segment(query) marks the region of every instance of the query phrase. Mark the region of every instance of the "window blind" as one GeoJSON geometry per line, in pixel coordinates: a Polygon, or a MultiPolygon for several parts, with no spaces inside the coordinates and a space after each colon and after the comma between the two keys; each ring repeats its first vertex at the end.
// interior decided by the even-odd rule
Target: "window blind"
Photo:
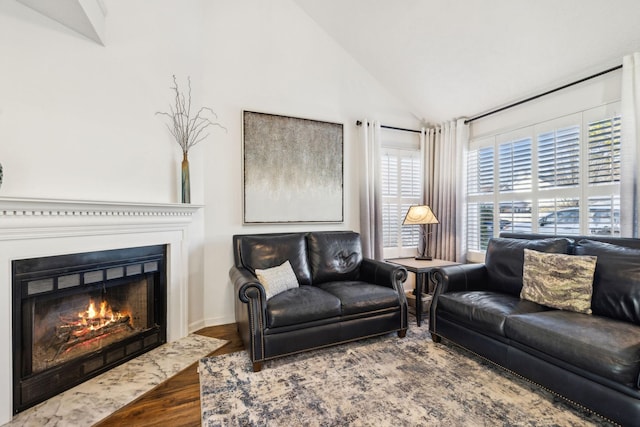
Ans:
{"type": "Polygon", "coordinates": [[[611,108],[600,107],[507,133],[498,134],[475,141],[471,141],[467,156],[467,245],[470,250],[483,251],[489,239],[499,235],[500,231],[551,234],[585,235],[592,234],[619,234],[620,128],[620,116],[611,108]]]}
{"type": "Polygon", "coordinates": [[[410,206],[420,204],[422,199],[422,168],[419,150],[408,150],[388,148],[383,148],[381,163],[382,183],[382,190],[383,244],[385,252],[385,257],[394,257],[403,256],[403,250],[410,250],[414,252],[419,242],[420,230],[415,226],[402,226],[402,222],[410,206]]]}

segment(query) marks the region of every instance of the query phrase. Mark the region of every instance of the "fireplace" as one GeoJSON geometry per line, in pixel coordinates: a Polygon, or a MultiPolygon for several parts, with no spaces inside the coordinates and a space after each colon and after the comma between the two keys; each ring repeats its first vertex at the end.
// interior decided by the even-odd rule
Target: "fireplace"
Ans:
{"type": "MultiPolygon", "coordinates": [[[[191,255],[195,254],[195,268],[199,268],[200,249],[204,244],[202,239],[203,219],[198,205],[177,203],[150,203],[21,198],[0,196],[0,279],[6,286],[0,287],[0,425],[10,422],[15,413],[27,407],[13,397],[19,395],[21,383],[33,379],[31,374],[21,376],[24,367],[15,368],[14,360],[21,361],[25,356],[21,353],[18,359],[14,357],[24,349],[21,329],[16,334],[14,327],[26,315],[13,313],[14,304],[22,311],[23,303],[15,304],[12,291],[14,261],[81,253],[161,245],[165,250],[164,265],[159,265],[160,272],[154,278],[154,288],[162,279],[165,290],[159,291],[166,303],[166,317],[160,321],[166,323],[166,341],[171,342],[186,336],[189,331],[189,293],[191,255]]],[[[42,285],[44,295],[49,284],[45,281],[31,284],[33,293],[42,285]]],[[[69,277],[68,295],[72,295],[73,280],[69,277]]],[[[200,278],[194,277],[197,289],[200,278]]],[[[116,280],[111,272],[108,280],[116,280]]],[[[88,283],[99,289],[100,284],[88,283]]],[[[72,275],[62,271],[61,276],[72,275]]],[[[21,289],[17,295],[23,296],[21,289]]],[[[41,278],[48,279],[44,273],[41,278]]],[[[38,275],[32,281],[39,280],[38,275]]],[[[202,303],[196,300],[190,303],[202,303]]]]}
{"type": "Polygon", "coordinates": [[[166,245],[149,246],[16,260],[12,261],[13,397],[13,411],[17,413],[164,343],[167,338],[167,326],[166,245]]]}

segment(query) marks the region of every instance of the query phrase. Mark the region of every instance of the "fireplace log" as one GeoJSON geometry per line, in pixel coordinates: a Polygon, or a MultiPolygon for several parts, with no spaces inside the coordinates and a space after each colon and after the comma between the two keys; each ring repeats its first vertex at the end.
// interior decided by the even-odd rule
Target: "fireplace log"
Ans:
{"type": "MultiPolygon", "coordinates": [[[[107,319],[102,319],[106,324],[95,329],[91,329],[91,325],[73,324],[60,325],[56,329],[56,334],[60,339],[64,341],[60,346],[51,361],[53,361],[62,353],[75,346],[91,340],[97,338],[117,332],[125,328],[132,330],[134,329],[130,324],[130,316],[126,315],[115,320],[107,319]]],[[[100,322],[95,322],[94,325],[99,325],[100,322]]]]}
{"type": "Polygon", "coordinates": [[[126,315],[112,321],[111,318],[102,318],[90,319],[85,325],[77,321],[71,321],[56,327],[56,334],[60,339],[67,340],[72,336],[75,337],[80,337],[92,332],[96,332],[105,329],[105,333],[108,333],[108,329],[113,326],[121,324],[129,324],[130,319],[130,315],[126,315]]]}

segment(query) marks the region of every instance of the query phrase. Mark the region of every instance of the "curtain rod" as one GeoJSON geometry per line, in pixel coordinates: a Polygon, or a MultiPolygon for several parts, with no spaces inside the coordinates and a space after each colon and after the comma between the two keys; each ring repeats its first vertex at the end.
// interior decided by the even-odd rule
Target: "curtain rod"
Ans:
{"type": "Polygon", "coordinates": [[[550,94],[600,76],[622,68],[622,65],[619,65],[578,80],[545,92],[513,103],[488,112],[477,115],[464,121],[465,125],[474,121],[497,113],[528,102],[550,94]]]}
{"type": "MultiPolygon", "coordinates": [[[[409,132],[416,133],[421,133],[421,131],[420,130],[416,130],[404,128],[389,126],[385,125],[381,125],[381,128],[393,130],[409,132]]],[[[362,126],[363,122],[359,120],[355,122],[357,126],[362,126]]]]}

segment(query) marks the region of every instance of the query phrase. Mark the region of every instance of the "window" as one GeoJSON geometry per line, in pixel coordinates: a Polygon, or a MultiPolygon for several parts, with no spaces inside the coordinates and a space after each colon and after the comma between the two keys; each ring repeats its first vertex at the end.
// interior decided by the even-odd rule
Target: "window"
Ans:
{"type": "Polygon", "coordinates": [[[564,187],[575,187],[579,185],[579,179],[580,172],[579,168],[580,128],[578,125],[543,133],[538,136],[538,185],[540,189],[546,189],[564,187]]]}
{"type": "Polygon", "coordinates": [[[618,104],[611,104],[521,129],[471,141],[467,157],[467,246],[470,251],[484,251],[491,237],[498,236],[501,231],[531,233],[575,235],[604,234],[614,235],[620,233],[620,120],[618,104]]]}
{"type": "Polygon", "coordinates": [[[422,169],[419,149],[409,149],[383,148],[381,166],[383,245],[385,258],[390,258],[414,255],[419,241],[419,228],[415,226],[402,226],[402,222],[410,206],[422,203],[422,169]]]}
{"type": "Polygon", "coordinates": [[[532,185],[531,138],[525,138],[520,140],[504,142],[498,146],[498,152],[499,188],[501,192],[526,191],[530,191],[532,185]]]}

